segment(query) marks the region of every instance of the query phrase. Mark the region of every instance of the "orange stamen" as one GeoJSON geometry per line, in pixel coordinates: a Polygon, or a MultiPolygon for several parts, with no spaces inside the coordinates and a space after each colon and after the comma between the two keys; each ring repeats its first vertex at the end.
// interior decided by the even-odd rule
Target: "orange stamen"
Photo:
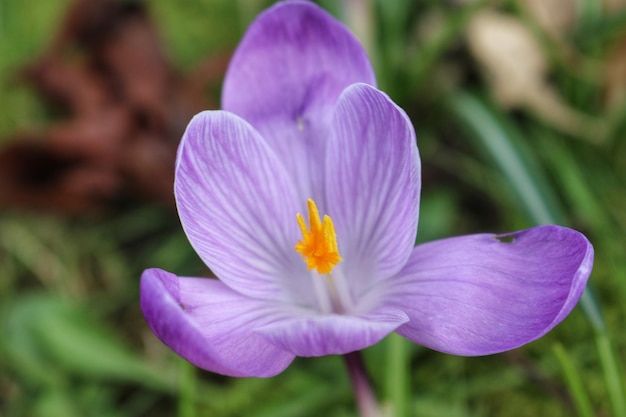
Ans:
{"type": "Polygon", "coordinates": [[[302,233],[302,239],[295,245],[295,250],[302,255],[307,265],[308,270],[316,269],[319,274],[329,274],[332,270],[342,259],[338,251],[335,228],[331,218],[326,214],[321,222],[319,212],[315,203],[311,198],[307,202],[308,206],[310,230],[308,229],[302,214],[298,213],[296,217],[302,233]]]}

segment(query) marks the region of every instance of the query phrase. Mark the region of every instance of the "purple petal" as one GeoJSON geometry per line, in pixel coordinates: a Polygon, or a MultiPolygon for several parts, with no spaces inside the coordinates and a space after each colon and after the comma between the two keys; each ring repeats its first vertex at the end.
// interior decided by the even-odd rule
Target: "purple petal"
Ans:
{"type": "Polygon", "coordinates": [[[276,375],[284,370],[294,359],[294,355],[270,343],[262,336],[255,332],[255,328],[265,325],[273,320],[276,313],[266,303],[243,296],[231,290],[218,280],[197,278],[181,278],[160,269],[149,269],[144,272],[141,279],[141,307],[148,324],[160,340],[192,364],[210,371],[231,376],[255,376],[264,377],[276,375]]]}
{"type": "Polygon", "coordinates": [[[391,308],[381,308],[376,311],[357,316],[341,315],[304,315],[287,318],[258,329],[257,331],[278,347],[299,356],[309,357],[313,356],[338,355],[363,349],[376,343],[408,320],[407,316],[401,311],[391,308]]]}
{"type": "Polygon", "coordinates": [[[505,235],[478,234],[441,240],[417,246],[404,270],[399,274],[393,294],[389,295],[388,301],[408,314],[411,321],[398,329],[398,333],[417,343],[445,353],[469,356],[492,354],[516,348],[544,335],[567,316],[582,295],[593,265],[593,248],[587,239],[577,231],[557,226],[541,226],[505,235]]]}
{"type": "Polygon", "coordinates": [[[311,197],[322,204],[323,171],[321,165],[324,155],[324,148],[335,102],[342,91],[352,83],[363,82],[374,85],[375,77],[365,51],[356,39],[339,21],[311,2],[289,1],[276,4],[263,13],[252,23],[232,58],[224,83],[222,97],[222,109],[236,113],[251,123],[272,146],[297,183],[302,202],[311,197]]]}
{"type": "Polygon", "coordinates": [[[293,248],[300,236],[295,216],[299,211],[294,185],[272,151],[251,126],[235,115],[221,111],[201,112],[190,123],[184,135],[179,149],[176,169],[175,192],[180,219],[190,242],[201,258],[224,283],[242,294],[254,297],[312,302],[312,287],[304,264],[293,248]]]}
{"type": "Polygon", "coordinates": [[[355,84],[347,89],[339,99],[333,123],[333,131],[327,152],[327,212],[335,222],[340,253],[344,260],[340,265],[351,287],[358,294],[353,294],[357,299],[378,280],[383,280],[396,274],[405,264],[414,245],[418,219],[420,180],[420,164],[413,127],[406,114],[383,93],[366,84],[355,84]]]}

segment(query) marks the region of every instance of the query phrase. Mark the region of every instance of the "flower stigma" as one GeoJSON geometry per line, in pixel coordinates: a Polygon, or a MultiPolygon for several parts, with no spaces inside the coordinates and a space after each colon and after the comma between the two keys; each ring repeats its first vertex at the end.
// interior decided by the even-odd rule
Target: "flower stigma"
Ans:
{"type": "Polygon", "coordinates": [[[307,200],[310,230],[300,212],[296,217],[302,233],[302,239],[297,242],[295,249],[303,257],[309,271],[315,269],[319,275],[325,275],[330,297],[330,305],[325,310],[329,309],[336,313],[342,313],[344,310],[341,299],[346,297],[340,297],[330,272],[342,259],[338,251],[336,233],[332,219],[327,214],[321,221],[318,209],[315,203],[311,198],[307,200]]]}
{"type": "Polygon", "coordinates": [[[306,202],[308,206],[310,230],[309,230],[302,214],[298,213],[296,217],[302,233],[302,239],[298,241],[295,247],[296,251],[301,254],[307,265],[308,270],[316,269],[319,274],[329,274],[338,263],[342,261],[338,251],[337,240],[334,225],[330,216],[325,215],[322,223],[316,203],[311,199],[306,202]]]}

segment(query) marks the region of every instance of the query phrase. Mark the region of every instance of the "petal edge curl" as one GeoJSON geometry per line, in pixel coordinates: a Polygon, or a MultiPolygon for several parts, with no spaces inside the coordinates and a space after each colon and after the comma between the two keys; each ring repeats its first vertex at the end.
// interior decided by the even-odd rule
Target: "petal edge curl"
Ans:
{"type": "Polygon", "coordinates": [[[478,234],[445,239],[416,246],[405,269],[396,278],[395,287],[387,300],[408,314],[410,321],[398,329],[398,333],[418,344],[446,353],[465,356],[481,356],[511,350],[537,339],[548,332],[569,314],[582,295],[593,265],[593,247],[584,235],[574,230],[557,226],[541,226],[505,235],[478,234]]]}
{"type": "Polygon", "coordinates": [[[183,278],[159,269],[148,269],[142,273],[140,295],[141,309],[150,327],[158,338],[178,354],[193,364],[201,368],[224,375],[240,377],[269,377],[281,372],[294,360],[294,355],[276,347],[254,332],[254,327],[265,325],[272,320],[273,312],[257,300],[250,299],[231,290],[218,280],[198,278],[183,278]]]}

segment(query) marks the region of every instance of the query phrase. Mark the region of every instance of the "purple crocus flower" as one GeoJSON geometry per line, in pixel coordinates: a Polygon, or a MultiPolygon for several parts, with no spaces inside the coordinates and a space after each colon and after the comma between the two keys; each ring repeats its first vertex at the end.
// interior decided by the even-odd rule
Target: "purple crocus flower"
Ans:
{"type": "Polygon", "coordinates": [[[180,145],[176,166],[175,194],[181,223],[193,247],[220,280],[177,276],[159,269],[146,269],[141,280],[141,308],[152,330],[169,347],[195,365],[217,373],[234,376],[272,376],[284,370],[296,356],[344,354],[371,346],[393,331],[414,342],[442,352],[459,355],[484,355],[510,350],[541,337],[567,316],[582,294],[593,264],[593,247],[580,232],[557,226],[541,226],[505,235],[481,234],[451,238],[415,246],[420,192],[420,162],[413,127],[405,112],[377,89],[373,71],[362,47],[343,25],[312,3],[291,0],[271,7],[251,25],[233,57],[223,88],[223,111],[200,112],[190,123],[180,145]]]}

